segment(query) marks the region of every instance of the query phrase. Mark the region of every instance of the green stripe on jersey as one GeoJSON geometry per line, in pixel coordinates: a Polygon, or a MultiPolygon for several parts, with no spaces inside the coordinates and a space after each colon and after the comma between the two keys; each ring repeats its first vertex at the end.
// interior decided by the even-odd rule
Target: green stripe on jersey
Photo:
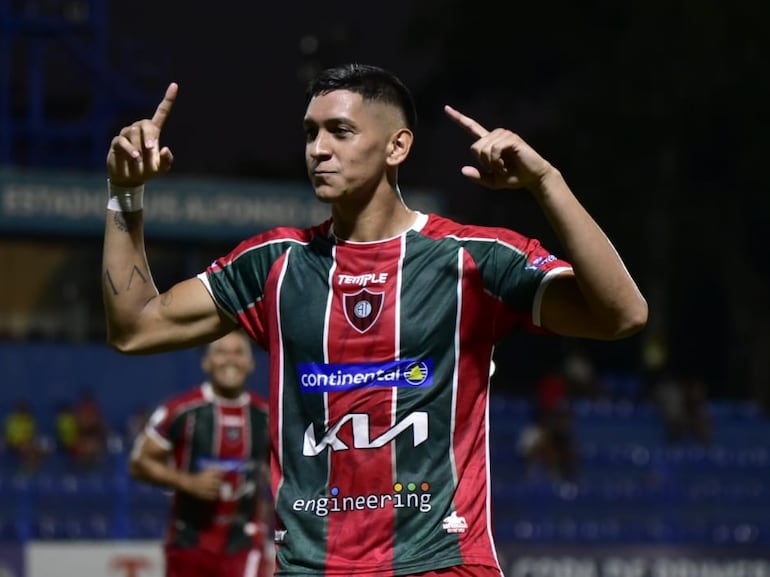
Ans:
{"type": "MultiPolygon", "coordinates": [[[[276,497],[277,511],[284,524],[291,547],[279,548],[279,564],[295,566],[297,559],[285,558],[290,551],[297,551],[305,560],[312,559],[316,569],[323,569],[326,559],[327,519],[317,518],[309,524],[307,515],[299,515],[291,508],[296,501],[328,496],[329,456],[302,456],[302,445],[305,429],[313,420],[322,418],[325,413],[324,395],[302,393],[297,378],[296,367],[301,363],[317,361],[324,358],[323,332],[327,305],[329,271],[333,263],[331,252],[323,250],[320,258],[316,247],[291,251],[280,290],[280,308],[283,348],[283,352],[305,355],[284,357],[282,381],[283,385],[280,441],[283,445],[283,476],[287,481],[282,484],[276,497]],[[304,488],[300,494],[296,489],[298,484],[304,488]],[[293,346],[292,341],[301,341],[301,345],[293,346]],[[291,480],[302,479],[299,483],[291,480]]],[[[323,422],[315,424],[318,439],[324,436],[323,422]]]]}
{"type": "MultiPolygon", "coordinates": [[[[458,262],[459,246],[454,242],[438,242],[411,232],[403,265],[402,287],[408,287],[408,295],[419,295],[420,299],[400,299],[401,358],[432,358],[434,362],[433,388],[398,389],[398,423],[418,407],[430,406],[430,441],[415,447],[409,437],[397,437],[395,482],[407,498],[415,498],[429,505],[438,524],[425,523],[425,514],[415,514],[413,507],[396,509],[394,533],[394,558],[402,560],[431,558],[434,548],[445,559],[452,555],[446,544],[449,538],[439,522],[453,510],[452,498],[455,487],[450,444],[451,438],[452,388],[458,303],[457,288],[459,280],[458,262]],[[430,327],[433,338],[426,343],[424,327],[430,327]],[[440,263],[439,275],[435,266],[440,263]],[[407,477],[401,471],[409,471],[407,477]]],[[[460,554],[458,546],[454,552],[459,559],[460,554]]]]}

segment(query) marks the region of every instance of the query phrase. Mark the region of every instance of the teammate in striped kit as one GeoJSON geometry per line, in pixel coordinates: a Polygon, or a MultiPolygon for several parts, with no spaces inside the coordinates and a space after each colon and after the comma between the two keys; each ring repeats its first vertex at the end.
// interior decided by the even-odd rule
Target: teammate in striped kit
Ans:
{"type": "Polygon", "coordinates": [[[241,331],[234,331],[207,345],[201,364],[208,379],[201,385],[167,400],[155,409],[144,430],[135,441],[130,462],[130,473],[140,480],[169,488],[174,492],[165,542],[166,576],[171,577],[271,577],[274,552],[272,537],[267,535],[272,509],[267,481],[268,447],[267,403],[257,395],[246,390],[246,382],[255,365],[249,337],[241,331]]]}
{"type": "Polygon", "coordinates": [[[541,207],[568,254],[569,262],[550,253],[539,242],[508,229],[464,225],[435,214],[422,214],[406,206],[398,182],[398,167],[410,156],[416,116],[410,92],[396,76],[377,67],[353,64],[322,71],[309,87],[304,119],[306,164],[316,198],[330,206],[331,218],[309,229],[283,228],[262,232],[244,241],[201,273],[160,294],[153,282],[143,249],[143,183],[169,169],[174,156],[157,142],[179,88],[171,83],[154,116],[126,127],[113,139],[107,158],[110,187],[103,262],[105,302],[110,344],[124,353],[145,353],[191,346],[240,326],[270,354],[271,473],[276,513],[279,575],[377,576],[412,575],[456,577],[501,575],[492,533],[488,448],[488,396],[491,357],[497,340],[516,327],[540,333],[609,340],[633,335],[647,323],[647,304],[611,243],[571,191],[560,173],[511,130],[490,130],[450,107],[444,108],[448,119],[470,134],[475,165],[460,168],[471,182],[493,189],[528,189],[541,207]]]}

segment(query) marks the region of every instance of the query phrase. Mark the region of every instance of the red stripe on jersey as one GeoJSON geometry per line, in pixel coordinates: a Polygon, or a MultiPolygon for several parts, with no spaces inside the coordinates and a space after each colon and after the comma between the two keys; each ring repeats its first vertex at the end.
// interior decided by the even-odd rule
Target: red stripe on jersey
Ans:
{"type": "MultiPolygon", "coordinates": [[[[402,253],[402,238],[379,246],[374,256],[370,246],[339,242],[335,255],[338,266],[332,279],[334,296],[329,313],[327,334],[335,337],[328,339],[328,364],[387,361],[399,357],[397,330],[398,267],[402,253]],[[381,309],[370,311],[372,324],[355,325],[355,313],[346,301],[359,298],[362,287],[355,281],[362,275],[371,275],[380,282],[366,284],[366,290],[377,297],[373,300],[381,309]]],[[[351,511],[343,515],[331,515],[328,520],[328,534],[341,537],[329,539],[327,553],[329,566],[341,566],[340,560],[361,559],[370,565],[387,567],[392,564],[392,531],[362,531],[363,527],[393,527],[394,512],[392,507],[351,511]],[[382,552],[383,558],[374,557],[375,552],[382,552]]],[[[384,447],[331,452],[330,491],[339,490],[338,497],[364,497],[393,493],[393,445],[389,442],[384,447]]],[[[369,417],[369,439],[377,438],[394,426],[396,389],[389,387],[370,387],[358,390],[328,393],[328,407],[329,423],[333,425],[349,413],[366,413],[369,417]]],[[[343,427],[338,437],[352,448],[351,427],[343,427]]]]}
{"type": "MultiPolygon", "coordinates": [[[[268,230],[253,236],[241,242],[227,255],[214,261],[207,269],[207,273],[215,273],[221,270],[246,253],[269,244],[294,241],[304,244],[319,236],[327,236],[331,225],[331,219],[316,226],[305,229],[301,229],[290,227],[281,227],[268,230]]],[[[268,328],[263,326],[261,319],[265,318],[264,308],[266,304],[264,299],[259,299],[239,314],[239,323],[249,336],[264,349],[270,351],[275,349],[270,346],[277,344],[275,325],[268,328]],[[266,334],[272,335],[272,341],[268,342],[266,334]]],[[[273,286],[269,287],[270,277],[263,293],[269,295],[275,294],[270,289],[275,289],[274,278],[272,278],[273,286]]],[[[274,264],[281,266],[281,261],[285,259],[285,255],[274,264]]],[[[277,270],[275,265],[273,271],[277,270]]]]}
{"type": "MultiPolygon", "coordinates": [[[[215,432],[213,440],[212,454],[221,459],[245,459],[249,457],[251,449],[250,445],[249,406],[234,407],[215,405],[215,432]]],[[[209,530],[201,533],[200,542],[201,547],[213,551],[224,550],[228,541],[230,529],[230,523],[212,523],[209,530]]],[[[226,471],[223,477],[223,494],[232,493],[242,487],[244,480],[244,472],[234,471],[226,471]]],[[[232,517],[238,509],[238,501],[234,499],[224,500],[220,499],[217,503],[215,515],[221,519],[232,517]]]]}

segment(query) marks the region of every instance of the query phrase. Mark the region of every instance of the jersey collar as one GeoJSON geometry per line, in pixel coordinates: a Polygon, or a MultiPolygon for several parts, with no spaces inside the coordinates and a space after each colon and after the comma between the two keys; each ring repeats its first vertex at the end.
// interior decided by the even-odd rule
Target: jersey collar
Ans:
{"type": "MultiPolygon", "coordinates": [[[[420,232],[426,224],[428,220],[428,215],[419,211],[414,211],[416,216],[410,227],[394,237],[365,242],[361,241],[353,241],[345,240],[345,244],[358,244],[362,245],[371,244],[376,244],[384,242],[387,242],[400,237],[410,231],[420,232]]],[[[334,230],[334,222],[332,221],[329,226],[328,235],[329,239],[333,241],[339,241],[335,235],[334,230]]]]}
{"type": "Polygon", "coordinates": [[[207,401],[221,406],[230,407],[241,407],[247,405],[249,401],[249,396],[248,392],[243,392],[239,397],[232,399],[222,397],[217,395],[214,391],[213,387],[210,382],[206,382],[201,385],[201,389],[203,396],[207,401]]]}

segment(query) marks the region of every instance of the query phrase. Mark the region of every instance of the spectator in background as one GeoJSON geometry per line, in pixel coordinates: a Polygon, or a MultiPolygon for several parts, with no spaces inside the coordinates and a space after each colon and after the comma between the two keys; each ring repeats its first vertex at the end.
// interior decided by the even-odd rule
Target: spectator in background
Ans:
{"type": "Polygon", "coordinates": [[[57,405],[55,419],[56,443],[58,450],[63,454],[69,457],[70,464],[76,468],[86,470],[98,466],[106,455],[108,428],[97,400],[90,390],[82,392],[80,397],[75,402],[69,401],[62,401],[57,405]]]}
{"type": "Polygon", "coordinates": [[[537,380],[535,392],[535,406],[536,420],[541,421],[546,420],[548,416],[557,410],[569,405],[570,400],[569,391],[569,384],[563,373],[556,370],[551,371],[547,371],[537,380]]]}
{"type": "Polygon", "coordinates": [[[19,401],[6,417],[4,423],[4,443],[7,450],[12,457],[16,459],[21,470],[29,472],[36,470],[43,459],[45,453],[38,434],[37,420],[30,407],[26,401],[19,401]]]}
{"type": "Polygon", "coordinates": [[[653,401],[660,411],[665,429],[666,441],[671,444],[693,442],[706,446],[710,445],[712,438],[711,420],[707,408],[707,388],[704,382],[691,376],[684,376],[663,367],[653,372],[649,386],[653,401]]]}
{"type": "Polygon", "coordinates": [[[537,383],[534,410],[533,422],[521,432],[518,443],[518,449],[524,461],[528,474],[533,475],[544,473],[553,480],[571,482],[575,481],[577,476],[579,456],[574,440],[572,410],[568,390],[568,381],[561,372],[551,371],[541,376],[537,383]]]}
{"type": "Polygon", "coordinates": [[[78,429],[77,421],[71,402],[63,401],[56,406],[55,423],[56,441],[57,449],[62,453],[73,456],[77,453],[78,429]]]}
{"type": "Polygon", "coordinates": [[[585,351],[578,347],[573,347],[566,354],[563,361],[563,374],[566,379],[570,398],[577,399],[598,400],[606,397],[607,393],[590,357],[585,351]]]}
{"type": "Polygon", "coordinates": [[[165,543],[166,577],[271,577],[274,551],[268,528],[272,526],[272,501],[269,497],[267,403],[246,389],[246,380],[255,368],[249,337],[241,331],[234,331],[208,345],[202,359],[202,368],[209,379],[203,384],[166,401],[153,412],[143,433],[136,438],[130,461],[130,472],[135,478],[174,490],[174,496],[165,543]]]}
{"type": "Polygon", "coordinates": [[[84,390],[74,405],[74,416],[77,428],[77,434],[75,448],[75,455],[78,465],[85,468],[91,468],[97,466],[102,460],[106,453],[108,428],[97,399],[90,390],[84,390]]]}

